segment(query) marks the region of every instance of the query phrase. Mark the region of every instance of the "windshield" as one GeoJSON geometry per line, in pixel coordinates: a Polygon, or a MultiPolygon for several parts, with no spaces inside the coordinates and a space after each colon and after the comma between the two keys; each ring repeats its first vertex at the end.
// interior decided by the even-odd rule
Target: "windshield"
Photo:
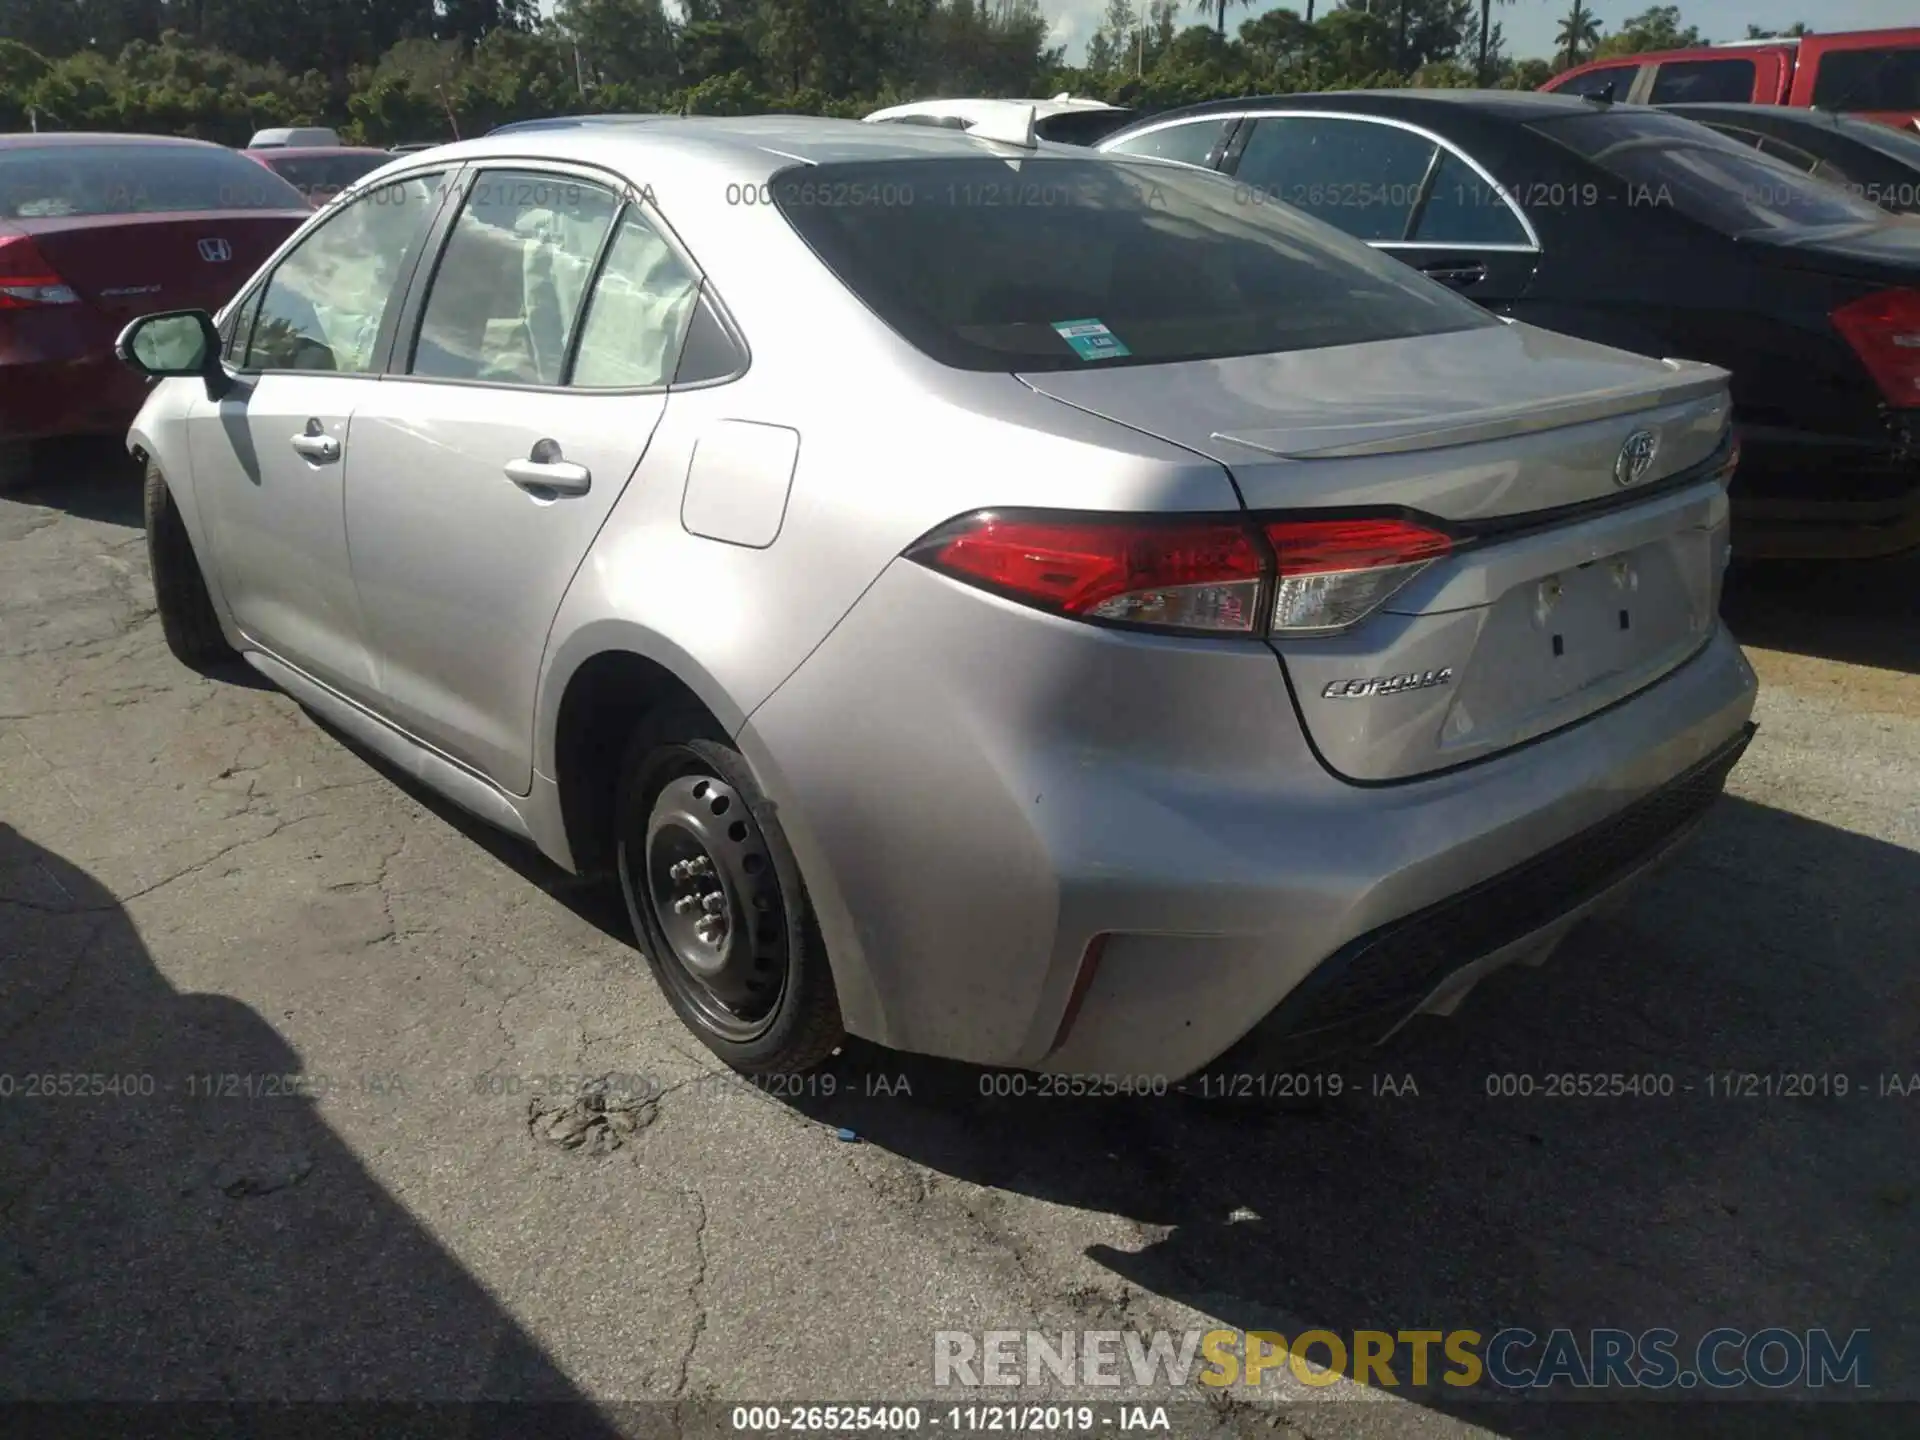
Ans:
{"type": "Polygon", "coordinates": [[[1719,232],[1735,238],[1792,238],[1803,233],[1885,223],[1886,215],[1876,206],[1693,121],[1672,115],[1615,111],[1535,123],[1535,128],[1626,183],[1628,206],[1669,207],[1719,232]]]}
{"type": "Polygon", "coordinates": [[[968,370],[1070,370],[1090,364],[1133,365],[1299,350],[1472,329],[1499,323],[1478,307],[1395,261],[1283,205],[1248,202],[1229,179],[1188,167],[1143,160],[1066,156],[1009,162],[987,157],[828,164],[784,172],[772,182],[773,199],[786,218],[847,287],[914,346],[942,363],[968,370]]]}
{"type": "Polygon", "coordinates": [[[383,153],[342,152],[334,154],[268,157],[265,162],[269,167],[311,199],[328,197],[387,162],[393,156],[383,153]]]}
{"type": "Polygon", "coordinates": [[[297,190],[261,165],[231,150],[193,145],[64,145],[0,149],[0,217],[26,219],[230,210],[305,210],[308,204],[297,190]]]}

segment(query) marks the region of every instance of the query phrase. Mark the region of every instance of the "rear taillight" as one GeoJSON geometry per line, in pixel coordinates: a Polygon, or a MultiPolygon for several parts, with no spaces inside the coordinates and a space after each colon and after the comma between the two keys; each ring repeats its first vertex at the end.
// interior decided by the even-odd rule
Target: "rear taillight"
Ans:
{"type": "Polygon", "coordinates": [[[1830,319],[1867,368],[1889,404],[1898,407],[1920,407],[1920,290],[1902,289],[1874,293],[1834,311],[1830,319]]]}
{"type": "Polygon", "coordinates": [[[1352,519],[1270,521],[1183,517],[1062,517],[983,511],[943,527],[909,550],[908,557],[961,580],[1060,615],[1168,631],[1207,634],[1321,634],[1346,629],[1370,614],[1428,564],[1451,549],[1449,537],[1433,529],[1402,520],[1352,519]]]}
{"type": "Polygon", "coordinates": [[[1323,633],[1347,628],[1375,610],[1430,563],[1450,551],[1453,543],[1446,535],[1412,522],[1390,519],[1282,521],[1266,524],[1264,532],[1276,555],[1278,577],[1272,622],[1275,633],[1323,633]]]}
{"type": "Polygon", "coordinates": [[[29,236],[0,236],[0,310],[79,303],[79,297],[49,265],[29,236]]]}

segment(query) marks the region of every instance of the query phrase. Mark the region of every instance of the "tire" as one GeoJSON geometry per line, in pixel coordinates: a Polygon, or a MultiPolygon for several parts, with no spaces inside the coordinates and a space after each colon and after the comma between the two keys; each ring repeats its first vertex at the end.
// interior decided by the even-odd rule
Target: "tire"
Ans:
{"type": "Polygon", "coordinates": [[[630,920],[657,983],[684,1024],[729,1067],[747,1074],[805,1073],[825,1062],[846,1037],[824,945],[797,864],[774,811],[743,758],[707,716],[699,711],[677,710],[644,721],[628,745],[618,791],[616,865],[630,920]]]}
{"type": "Polygon", "coordinates": [[[148,462],[145,477],[144,510],[151,575],[164,637],[170,651],[182,664],[199,672],[234,662],[238,656],[226,640],[183,521],[157,464],[148,462]]]}

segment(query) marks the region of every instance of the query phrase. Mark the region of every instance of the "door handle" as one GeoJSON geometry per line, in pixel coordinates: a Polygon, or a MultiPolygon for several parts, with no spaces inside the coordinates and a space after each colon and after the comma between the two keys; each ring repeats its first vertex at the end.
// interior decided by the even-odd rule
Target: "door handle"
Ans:
{"type": "Polygon", "coordinates": [[[534,492],[570,495],[584,494],[590,489],[591,477],[588,467],[563,460],[558,442],[543,440],[536,443],[529,458],[509,461],[504,467],[506,477],[521,488],[534,492]]]}
{"type": "Polygon", "coordinates": [[[1420,266],[1421,272],[1443,284],[1463,286],[1476,284],[1486,279],[1488,270],[1482,262],[1438,262],[1420,266]]]}
{"type": "Polygon", "coordinates": [[[333,437],[322,434],[305,433],[293,435],[290,442],[295,451],[315,462],[329,462],[337,459],[341,452],[340,442],[333,437]]]}

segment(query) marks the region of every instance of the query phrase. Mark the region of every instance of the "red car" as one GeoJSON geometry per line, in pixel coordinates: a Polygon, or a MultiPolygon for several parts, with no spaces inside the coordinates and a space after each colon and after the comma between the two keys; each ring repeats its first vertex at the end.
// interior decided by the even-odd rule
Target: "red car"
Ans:
{"type": "Polygon", "coordinates": [[[1920,28],[1835,33],[1612,57],[1569,69],[1542,86],[1542,90],[1658,105],[1684,103],[1745,103],[1821,109],[1852,114],[1907,130],[1920,123],[1920,28]]]}
{"type": "Polygon", "coordinates": [[[302,192],[315,209],[320,208],[351,183],[395,158],[393,152],[372,148],[331,146],[327,147],[278,147],[248,150],[244,153],[270,169],[302,192]]]}
{"type": "Polygon", "coordinates": [[[197,141],[110,133],[0,134],[0,482],[23,473],[26,442],[48,437],[123,431],[144,400],[145,386],[114,355],[115,339],[129,320],[160,310],[220,307],[312,211],[295,187],[229,148],[197,141]]]}

